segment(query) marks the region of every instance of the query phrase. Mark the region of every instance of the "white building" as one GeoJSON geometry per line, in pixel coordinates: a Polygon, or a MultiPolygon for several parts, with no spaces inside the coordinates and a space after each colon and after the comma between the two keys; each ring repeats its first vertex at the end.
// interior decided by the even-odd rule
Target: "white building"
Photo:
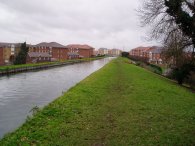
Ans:
{"type": "Polygon", "coordinates": [[[98,50],[98,54],[101,55],[108,55],[109,50],[106,48],[101,48],[98,50]]]}

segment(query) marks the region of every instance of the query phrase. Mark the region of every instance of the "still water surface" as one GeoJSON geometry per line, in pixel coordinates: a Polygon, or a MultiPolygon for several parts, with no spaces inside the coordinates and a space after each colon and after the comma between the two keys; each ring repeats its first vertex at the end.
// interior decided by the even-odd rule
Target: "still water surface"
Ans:
{"type": "Polygon", "coordinates": [[[88,76],[92,73],[101,68],[113,58],[106,58],[104,59],[94,61],[76,64],[55,68],[39,71],[24,73],[17,74],[7,77],[0,77],[0,137],[1,139],[5,133],[11,132],[21,125],[26,119],[29,114],[30,110],[35,106],[42,107],[46,105],[51,102],[62,94],[62,92],[66,91],[79,82],[88,76]]]}

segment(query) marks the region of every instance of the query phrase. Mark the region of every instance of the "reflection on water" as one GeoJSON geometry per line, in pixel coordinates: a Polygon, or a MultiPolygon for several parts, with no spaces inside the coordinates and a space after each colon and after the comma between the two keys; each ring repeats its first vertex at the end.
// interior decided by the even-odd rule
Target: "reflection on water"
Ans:
{"type": "Polygon", "coordinates": [[[0,77],[0,138],[5,134],[12,131],[22,124],[25,120],[31,109],[36,106],[41,107],[48,104],[50,102],[61,95],[62,95],[62,92],[66,91],[73,86],[95,71],[99,69],[109,62],[113,58],[107,58],[99,60],[77,64],[56,68],[40,71],[33,72],[23,73],[18,74],[7,77],[0,77]]]}

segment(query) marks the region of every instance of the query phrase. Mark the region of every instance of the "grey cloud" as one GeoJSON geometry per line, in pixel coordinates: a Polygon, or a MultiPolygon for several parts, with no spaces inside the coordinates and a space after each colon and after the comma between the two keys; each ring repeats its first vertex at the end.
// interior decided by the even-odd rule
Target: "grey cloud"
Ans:
{"type": "Polygon", "coordinates": [[[76,43],[83,43],[92,45],[97,48],[100,47],[109,47],[107,48],[116,47],[121,48],[125,47],[127,51],[128,50],[134,47],[141,45],[148,45],[148,42],[144,42],[141,38],[145,35],[145,30],[139,27],[139,22],[135,10],[139,6],[139,1],[123,0],[66,0],[35,0],[31,1],[23,0],[0,0],[0,30],[2,34],[0,37],[0,41],[4,41],[13,42],[26,40],[30,43],[38,43],[42,41],[57,41],[63,44],[76,43]]]}

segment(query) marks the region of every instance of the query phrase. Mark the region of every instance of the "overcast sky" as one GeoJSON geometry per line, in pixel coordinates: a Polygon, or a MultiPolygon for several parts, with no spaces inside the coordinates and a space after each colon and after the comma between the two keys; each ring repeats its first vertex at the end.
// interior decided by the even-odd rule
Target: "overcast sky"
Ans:
{"type": "Polygon", "coordinates": [[[71,44],[73,43],[88,44],[96,48],[104,47],[109,48],[121,48],[127,51],[135,47],[150,45],[155,45],[155,42],[148,42],[144,39],[146,35],[146,28],[140,27],[139,19],[135,10],[140,6],[140,0],[30,0],[0,0],[0,42],[21,42],[26,41],[31,44],[36,44],[46,40],[46,42],[55,41],[65,45],[71,44]]]}

